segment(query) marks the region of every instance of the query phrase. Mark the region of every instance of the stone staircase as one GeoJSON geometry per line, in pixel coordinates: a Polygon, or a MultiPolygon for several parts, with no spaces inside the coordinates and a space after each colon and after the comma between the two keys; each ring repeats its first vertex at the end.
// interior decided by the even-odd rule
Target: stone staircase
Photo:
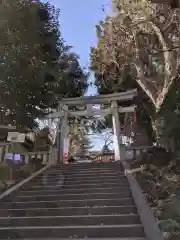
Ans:
{"type": "Polygon", "coordinates": [[[115,163],[77,164],[52,166],[44,172],[22,186],[22,187],[3,198],[0,203],[0,239],[65,239],[69,238],[74,239],[81,238],[100,239],[141,240],[147,239],[144,232],[144,228],[142,224],[135,204],[133,200],[127,179],[124,174],[123,167],[117,162],[115,163]],[[45,175],[50,174],[55,174],[45,181],[45,175]],[[59,178],[57,180],[57,172],[59,178]]]}

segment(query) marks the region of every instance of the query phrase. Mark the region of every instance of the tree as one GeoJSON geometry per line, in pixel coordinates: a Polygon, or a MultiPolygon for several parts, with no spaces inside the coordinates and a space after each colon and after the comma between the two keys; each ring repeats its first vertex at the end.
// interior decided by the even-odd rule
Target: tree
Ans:
{"type": "Polygon", "coordinates": [[[104,152],[109,151],[109,147],[112,143],[113,145],[113,133],[112,129],[108,129],[107,127],[107,129],[94,135],[93,137],[92,135],[92,139],[97,139],[101,141],[101,145],[103,141],[103,146],[101,151],[101,155],[104,152]]]}
{"type": "MultiPolygon", "coordinates": [[[[102,77],[107,80],[107,85],[101,84],[99,80],[99,77],[96,76],[96,80],[95,82],[98,88],[99,93],[102,94],[107,94],[115,92],[120,92],[130,90],[134,88],[138,89],[138,97],[137,97],[132,101],[127,101],[121,102],[121,106],[125,107],[131,105],[136,105],[136,125],[138,125],[140,130],[141,129],[145,130],[148,137],[150,141],[153,141],[155,136],[152,126],[152,122],[156,121],[155,120],[155,110],[151,102],[150,102],[148,97],[139,86],[133,77],[129,72],[128,68],[126,68],[126,70],[122,72],[117,72],[119,71],[114,72],[112,70],[110,71],[107,77],[104,73],[102,77]],[[120,84],[116,84],[113,80],[109,81],[109,76],[111,72],[115,73],[114,74],[114,77],[122,78],[122,80],[120,84]]],[[[108,115],[105,119],[104,124],[109,127],[112,128],[112,117],[108,115]]],[[[121,124],[125,125],[126,123],[124,122],[125,118],[124,119],[124,114],[120,114],[120,118],[121,124]]]]}
{"type": "Polygon", "coordinates": [[[130,71],[134,79],[151,100],[156,109],[159,110],[177,73],[179,66],[179,58],[180,34],[178,26],[179,22],[179,11],[167,5],[154,4],[149,1],[145,1],[115,0],[114,5],[115,10],[113,16],[108,17],[97,26],[99,40],[97,48],[92,47],[91,51],[92,67],[100,80],[102,85],[106,86],[113,82],[114,88],[113,90],[116,90],[116,86],[121,84],[122,80],[117,73],[123,73],[127,67],[130,67],[130,71]]]}
{"type": "MultiPolygon", "coordinates": [[[[91,48],[91,69],[95,72],[96,82],[99,93],[109,93],[123,91],[134,88],[138,88],[138,96],[133,103],[137,105],[137,124],[140,124],[141,128],[145,128],[149,138],[153,139],[157,136],[157,131],[155,122],[158,117],[169,114],[167,109],[176,109],[175,105],[170,104],[177,98],[179,93],[175,90],[178,86],[173,79],[178,79],[179,71],[179,59],[180,33],[177,26],[179,21],[179,11],[169,5],[165,5],[153,4],[148,1],[131,1],[125,0],[121,1],[117,0],[114,3],[114,12],[113,16],[109,16],[96,27],[97,31],[98,41],[97,47],[91,48]],[[171,85],[174,90],[169,98],[171,85]],[[163,106],[168,105],[167,108],[163,106]],[[155,112],[158,110],[158,114],[155,112]],[[166,109],[166,114],[164,109],[166,109]]],[[[178,114],[174,114],[176,119],[178,114]]]]}
{"type": "Polygon", "coordinates": [[[79,62],[79,58],[75,53],[68,51],[67,51],[60,61],[61,65],[64,62],[66,64],[66,68],[62,69],[63,71],[59,73],[59,80],[58,82],[56,94],[59,96],[64,97],[79,97],[83,95],[87,89],[88,85],[87,80],[89,76],[89,74],[85,69],[81,67],[79,62]]]}
{"type": "Polygon", "coordinates": [[[1,113],[3,122],[11,123],[18,126],[32,128],[38,125],[36,119],[42,117],[52,109],[56,108],[59,99],[65,96],[79,96],[83,94],[87,87],[87,79],[88,75],[79,65],[78,57],[70,51],[71,49],[64,41],[61,36],[58,22],[59,10],[57,10],[50,4],[46,3],[42,3],[38,0],[20,0],[14,1],[11,0],[1,3],[4,12],[1,16],[1,31],[0,48],[1,62],[0,67],[1,79],[0,83],[1,107],[1,113]]]}
{"type": "Polygon", "coordinates": [[[159,132],[160,136],[165,144],[167,148],[171,148],[171,150],[174,150],[179,149],[180,145],[180,95],[180,90],[179,92],[180,87],[179,76],[177,76],[177,77],[171,86],[162,106],[159,116],[163,121],[162,126],[160,126],[159,132]]]}

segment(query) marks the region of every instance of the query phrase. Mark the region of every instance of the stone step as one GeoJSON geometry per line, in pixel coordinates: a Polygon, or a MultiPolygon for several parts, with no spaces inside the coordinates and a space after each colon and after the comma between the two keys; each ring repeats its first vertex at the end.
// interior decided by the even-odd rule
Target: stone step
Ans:
{"type": "Polygon", "coordinates": [[[118,215],[85,215],[63,216],[58,216],[60,215],[52,216],[47,216],[25,217],[13,217],[9,218],[9,217],[4,218],[0,217],[0,227],[17,226],[36,226],[34,227],[41,226],[70,226],[87,225],[107,225],[134,224],[140,224],[140,219],[139,215],[135,214],[127,215],[128,214],[124,215],[116,214],[118,215]]]}
{"type": "Polygon", "coordinates": [[[95,168],[79,169],[69,169],[71,168],[67,169],[69,168],[60,169],[60,168],[55,170],[55,169],[50,168],[46,171],[49,172],[54,172],[52,171],[63,173],[72,174],[70,173],[75,174],[83,175],[87,174],[91,175],[92,174],[101,174],[105,173],[104,174],[108,173],[113,174],[118,172],[120,174],[124,174],[124,169],[114,168],[95,168]]]}
{"type": "MultiPolygon", "coordinates": [[[[88,238],[88,240],[105,240],[103,239],[110,240],[146,240],[148,239],[141,237],[139,238],[135,237],[137,238],[130,237],[126,238],[122,237],[124,238],[119,237],[121,238],[117,237],[119,238],[88,238]]],[[[23,238],[23,240],[44,240],[44,238],[23,238]]],[[[59,240],[67,240],[67,238],[46,238],[46,240],[54,240],[52,239],[59,240]]],[[[71,238],[71,239],[84,240],[84,238],[73,238],[75,237],[71,238]]],[[[20,238],[16,238],[16,240],[20,240],[20,238]]],[[[8,240],[6,239],[1,239],[4,240],[8,240]]]]}
{"type": "Polygon", "coordinates": [[[25,227],[21,226],[15,227],[0,227],[0,239],[7,238],[18,238],[23,239],[28,237],[29,238],[52,238],[67,237],[84,238],[88,237],[95,238],[102,237],[100,238],[115,237],[144,237],[144,230],[142,225],[138,224],[135,224],[131,225],[106,225],[74,226],[39,226],[35,227],[29,226],[25,227]]]}
{"type": "MultiPolygon", "coordinates": [[[[123,236],[123,238],[119,237],[121,238],[117,237],[119,238],[88,238],[88,240],[105,240],[103,239],[110,240],[147,240],[147,239],[142,237],[138,238],[137,237],[133,238],[133,237],[124,238],[123,236]]],[[[23,238],[23,240],[44,240],[44,238],[23,238]]],[[[46,238],[46,240],[53,240],[51,239],[60,240],[67,240],[67,238],[46,238]]],[[[71,238],[71,239],[84,240],[84,238],[73,238],[75,237],[71,238]]],[[[20,238],[16,238],[16,240],[20,240],[20,238]]],[[[1,239],[4,240],[8,240],[6,239],[1,239]]]]}
{"type": "Polygon", "coordinates": [[[53,167],[46,171],[52,170],[68,172],[79,173],[97,172],[104,171],[118,171],[122,173],[124,172],[124,169],[123,168],[119,166],[115,166],[109,167],[110,166],[105,167],[103,166],[99,167],[95,165],[93,168],[93,166],[85,167],[69,166],[67,165],[63,167],[53,167]]]}
{"type": "Polygon", "coordinates": [[[117,163],[79,164],[59,165],[53,166],[44,173],[38,176],[23,186],[16,192],[4,198],[0,205],[0,239],[6,239],[10,238],[19,239],[50,239],[65,239],[70,238],[77,239],[88,238],[92,239],[99,238],[126,240],[144,240],[144,229],[141,223],[139,215],[130,191],[129,185],[120,162],[117,163]],[[55,172],[50,178],[47,185],[44,181],[44,174],[54,173],[55,172]],[[57,182],[57,174],[65,176],[65,181],[57,182]]]}
{"type": "MultiPolygon", "coordinates": [[[[94,184],[104,183],[104,180],[105,178],[93,179],[73,179],[59,178],[55,179],[56,178],[52,179],[47,179],[33,180],[33,181],[26,184],[26,186],[43,185],[48,185],[46,184],[53,185],[58,183],[62,183],[66,185],[70,184],[77,184],[77,185],[82,183],[86,184],[87,183],[96,183],[94,184]]],[[[107,183],[111,183],[115,182],[123,184],[128,183],[126,178],[106,178],[106,180],[107,183]]]]}
{"type": "Polygon", "coordinates": [[[92,199],[99,199],[104,198],[102,199],[109,198],[118,198],[116,199],[123,198],[127,198],[132,197],[131,192],[122,192],[118,191],[120,192],[110,193],[106,192],[100,193],[83,193],[78,194],[74,193],[66,194],[61,194],[57,195],[55,194],[43,195],[37,194],[39,195],[27,196],[17,196],[13,199],[16,201],[35,201],[33,200],[39,201],[48,200],[46,201],[57,200],[55,201],[62,200],[68,200],[72,199],[75,200],[92,199]]]}
{"type": "Polygon", "coordinates": [[[56,176],[48,176],[48,174],[44,174],[44,176],[39,176],[34,179],[36,181],[40,181],[46,177],[46,178],[54,180],[62,178],[62,176],[67,180],[71,181],[76,180],[95,180],[107,178],[108,179],[115,178],[120,179],[118,178],[123,179],[127,179],[125,175],[123,174],[102,174],[98,173],[100,174],[83,175],[85,174],[81,175],[70,175],[69,173],[69,175],[65,173],[66,174],[59,174],[59,177],[56,173],[56,176]]]}
{"type": "Polygon", "coordinates": [[[55,216],[60,215],[58,216],[78,215],[101,215],[106,214],[110,215],[123,214],[137,214],[137,208],[133,205],[127,205],[125,206],[108,206],[80,207],[73,207],[45,208],[39,208],[19,209],[0,209],[0,216],[3,217],[24,217],[43,216],[55,216]]]}
{"type": "Polygon", "coordinates": [[[93,167],[98,168],[118,168],[116,167],[122,168],[122,166],[120,162],[111,162],[107,163],[87,163],[75,164],[77,163],[73,164],[58,164],[52,167],[57,169],[60,168],[67,168],[65,169],[70,168],[95,168],[93,167]]]}
{"type": "Polygon", "coordinates": [[[81,171],[86,170],[84,171],[89,170],[97,170],[102,169],[100,170],[105,170],[109,169],[110,170],[115,170],[119,169],[117,170],[122,171],[124,170],[122,166],[121,165],[113,164],[109,165],[103,164],[104,165],[96,164],[89,164],[85,165],[81,164],[67,164],[69,165],[60,166],[56,165],[51,167],[51,169],[62,170],[74,170],[74,172],[78,170],[81,171]]]}
{"type": "Polygon", "coordinates": [[[92,183],[87,183],[69,184],[65,184],[62,180],[62,183],[61,181],[54,183],[55,182],[51,182],[43,185],[44,184],[38,185],[40,184],[34,185],[36,184],[31,185],[27,185],[21,188],[21,191],[39,191],[44,190],[42,191],[55,190],[63,190],[68,191],[76,189],[81,189],[88,188],[87,192],[88,191],[91,191],[92,188],[92,191],[94,187],[99,188],[103,188],[107,187],[108,190],[111,186],[113,187],[111,188],[120,186],[119,187],[122,191],[129,190],[130,188],[128,184],[129,183],[125,183],[117,184],[115,182],[107,183],[92,183]]]}
{"type": "MultiPolygon", "coordinates": [[[[70,180],[66,179],[63,181],[65,185],[75,185],[79,186],[78,185],[83,183],[84,184],[104,184],[104,178],[100,179],[86,179],[78,180],[74,179],[70,180]]],[[[116,178],[106,178],[106,184],[115,183],[119,183],[124,184],[128,183],[126,178],[123,179],[119,178],[120,179],[116,178]]],[[[38,181],[34,180],[34,181],[27,183],[26,186],[34,186],[39,185],[39,186],[43,185],[42,186],[46,184],[44,181],[38,181]]],[[[58,182],[57,180],[55,181],[48,181],[48,183],[49,185],[53,185],[58,182]]]]}
{"type": "MultiPolygon", "coordinates": [[[[69,184],[63,185],[63,188],[68,189],[86,188],[91,188],[93,189],[94,187],[99,188],[108,188],[117,186],[121,187],[125,187],[129,188],[129,186],[128,182],[123,182],[123,184],[120,180],[119,184],[116,180],[116,182],[110,182],[106,183],[108,182],[92,183],[79,183],[78,185],[76,184],[69,184]]],[[[27,184],[22,187],[21,186],[21,190],[37,190],[54,189],[58,189],[62,188],[62,184],[61,183],[58,187],[58,183],[56,186],[50,185],[27,185],[27,184]]]]}
{"type": "Polygon", "coordinates": [[[58,188],[53,189],[37,190],[22,190],[17,192],[16,195],[17,196],[25,196],[42,195],[46,195],[57,194],[55,195],[62,194],[74,194],[93,193],[103,193],[105,192],[110,193],[127,192],[131,192],[129,188],[127,187],[121,187],[117,186],[119,187],[105,188],[69,188],[63,188],[65,187],[58,189],[58,188]]]}
{"type": "MultiPolygon", "coordinates": [[[[75,175],[75,174],[73,175],[65,173],[59,173],[53,176],[49,176],[49,178],[55,179],[59,177],[63,177],[62,176],[66,178],[67,179],[98,179],[98,177],[101,178],[125,178],[127,177],[123,174],[99,174],[101,173],[90,175],[75,175]]],[[[38,176],[34,179],[36,180],[40,180],[46,176],[48,177],[48,174],[46,173],[43,175],[38,176]]]]}
{"type": "MultiPolygon", "coordinates": [[[[100,170],[87,171],[89,170],[83,171],[79,171],[79,172],[63,170],[59,169],[55,171],[55,173],[54,170],[52,169],[50,169],[44,172],[47,174],[56,173],[62,174],[66,174],[67,176],[71,175],[69,176],[93,176],[98,174],[101,175],[113,175],[117,174],[120,175],[124,175],[124,172],[122,172],[116,169],[115,170],[111,170],[107,169],[103,170],[99,169],[100,170]]],[[[42,173],[41,175],[43,175],[42,173]]]]}
{"type": "Polygon", "coordinates": [[[133,199],[131,198],[111,198],[105,199],[101,198],[103,199],[91,199],[75,200],[69,199],[71,200],[60,200],[54,201],[56,200],[50,201],[16,201],[9,199],[9,202],[6,201],[6,202],[1,203],[0,208],[14,208],[18,209],[25,208],[38,208],[38,207],[42,208],[46,207],[47,208],[66,207],[70,206],[73,207],[77,207],[96,206],[113,206],[111,205],[122,206],[133,205],[134,203],[133,199]]]}

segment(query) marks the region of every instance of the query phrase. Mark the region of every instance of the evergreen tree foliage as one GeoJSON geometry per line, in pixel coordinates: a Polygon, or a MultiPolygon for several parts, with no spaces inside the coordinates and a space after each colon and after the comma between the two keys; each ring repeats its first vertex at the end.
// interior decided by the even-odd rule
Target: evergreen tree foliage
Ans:
{"type": "Polygon", "coordinates": [[[70,97],[82,96],[87,87],[87,80],[88,74],[81,67],[79,63],[78,58],[75,54],[71,52],[71,47],[67,45],[61,36],[60,27],[58,22],[59,12],[50,3],[43,3],[37,0],[8,0],[1,3],[1,9],[3,9],[1,16],[0,61],[0,89],[1,111],[1,123],[5,124],[9,123],[30,128],[38,125],[36,119],[42,117],[52,109],[56,107],[59,99],[65,96],[70,97]]]}

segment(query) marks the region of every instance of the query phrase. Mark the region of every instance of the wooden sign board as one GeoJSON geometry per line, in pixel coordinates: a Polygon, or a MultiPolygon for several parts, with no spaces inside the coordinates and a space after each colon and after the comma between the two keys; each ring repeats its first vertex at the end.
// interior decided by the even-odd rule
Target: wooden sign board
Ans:
{"type": "Polygon", "coordinates": [[[15,142],[24,143],[25,141],[25,134],[17,132],[8,132],[7,141],[10,142],[15,142]]]}

